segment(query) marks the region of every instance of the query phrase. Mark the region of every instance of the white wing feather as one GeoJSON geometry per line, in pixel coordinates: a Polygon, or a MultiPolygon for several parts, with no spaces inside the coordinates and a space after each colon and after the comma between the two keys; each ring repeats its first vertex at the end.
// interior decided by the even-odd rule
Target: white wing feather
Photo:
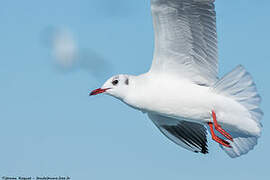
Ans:
{"type": "Polygon", "coordinates": [[[218,61],[216,25],[216,16],[214,4],[214,0],[151,0],[151,5],[155,35],[155,47],[154,58],[151,69],[152,72],[164,73],[172,73],[189,79],[196,83],[210,85],[217,81],[218,61]]]}

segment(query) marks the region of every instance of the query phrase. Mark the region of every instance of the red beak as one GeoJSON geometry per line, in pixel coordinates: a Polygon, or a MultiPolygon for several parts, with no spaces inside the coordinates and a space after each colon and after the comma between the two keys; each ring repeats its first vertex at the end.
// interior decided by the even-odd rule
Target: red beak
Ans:
{"type": "Polygon", "coordinates": [[[109,89],[111,88],[102,89],[100,88],[95,90],[94,90],[88,95],[90,96],[97,95],[105,92],[109,89]]]}

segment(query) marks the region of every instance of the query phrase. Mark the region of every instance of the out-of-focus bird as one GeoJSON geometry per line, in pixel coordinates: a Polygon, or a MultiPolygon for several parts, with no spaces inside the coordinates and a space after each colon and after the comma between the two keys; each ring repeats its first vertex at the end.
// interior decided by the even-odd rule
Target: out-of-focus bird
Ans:
{"type": "Polygon", "coordinates": [[[66,28],[52,27],[47,27],[42,34],[43,43],[48,47],[51,52],[52,56],[54,60],[54,63],[58,69],[62,72],[68,72],[80,69],[85,71],[91,74],[94,78],[99,79],[103,79],[103,76],[107,74],[111,74],[112,69],[112,65],[100,54],[91,49],[82,49],[79,45],[75,36],[70,30],[66,28]]]}

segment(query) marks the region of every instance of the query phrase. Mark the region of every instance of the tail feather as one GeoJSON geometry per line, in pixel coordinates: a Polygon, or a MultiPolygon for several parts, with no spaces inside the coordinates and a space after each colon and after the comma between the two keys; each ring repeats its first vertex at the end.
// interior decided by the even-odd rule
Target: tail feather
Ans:
{"type": "Polygon", "coordinates": [[[254,148],[257,144],[258,138],[256,137],[236,137],[235,139],[234,137],[234,142],[232,142],[229,144],[233,147],[232,148],[228,148],[220,145],[220,146],[230,157],[235,158],[248,153],[250,150],[254,149],[254,148]]]}
{"type": "MultiPolygon", "coordinates": [[[[248,110],[250,114],[251,119],[255,121],[260,129],[262,128],[261,120],[263,116],[263,112],[260,108],[261,98],[257,91],[256,86],[251,76],[245,69],[243,66],[239,65],[232,71],[226,75],[221,79],[213,86],[213,90],[218,93],[228,96],[234,99],[244,106],[248,110]]],[[[254,148],[257,143],[258,136],[239,136],[235,134],[234,136],[234,142],[230,143],[233,148],[227,148],[222,146],[222,149],[231,157],[237,157],[247,153],[254,148]]]]}

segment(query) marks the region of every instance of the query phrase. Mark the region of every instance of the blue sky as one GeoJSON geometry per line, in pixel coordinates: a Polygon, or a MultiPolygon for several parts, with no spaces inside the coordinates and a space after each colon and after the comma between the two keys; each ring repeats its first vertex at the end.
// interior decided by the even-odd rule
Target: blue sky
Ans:
{"type": "Polygon", "coordinates": [[[139,74],[147,71],[151,64],[153,48],[153,33],[150,9],[150,2],[146,0],[113,0],[78,0],[74,1],[54,0],[40,1],[27,0],[23,1],[2,1],[0,8],[0,20],[1,24],[0,33],[0,113],[1,123],[0,140],[1,144],[0,153],[0,176],[70,176],[74,179],[94,179],[98,180],[111,179],[156,179],[179,179],[192,180],[196,178],[205,179],[241,179],[250,180],[255,178],[264,179],[269,176],[269,159],[270,137],[268,107],[270,106],[269,95],[270,88],[269,81],[270,55],[269,51],[270,13],[269,9],[270,4],[269,0],[237,0],[217,0],[216,5],[219,42],[220,75],[224,75],[239,64],[243,64],[253,76],[263,100],[262,107],[265,113],[263,120],[264,129],[258,145],[249,154],[236,159],[230,159],[211,139],[209,144],[210,154],[206,155],[193,154],[175,145],[163,136],[146,116],[139,112],[108,96],[87,97],[89,90],[99,87],[110,76],[118,73],[139,74]],[[96,78],[93,74],[85,69],[79,68],[69,71],[63,71],[56,67],[50,50],[44,42],[44,31],[49,27],[57,27],[68,29],[76,40],[79,48],[95,52],[112,66],[113,70],[104,72],[104,76],[96,78]]]}

